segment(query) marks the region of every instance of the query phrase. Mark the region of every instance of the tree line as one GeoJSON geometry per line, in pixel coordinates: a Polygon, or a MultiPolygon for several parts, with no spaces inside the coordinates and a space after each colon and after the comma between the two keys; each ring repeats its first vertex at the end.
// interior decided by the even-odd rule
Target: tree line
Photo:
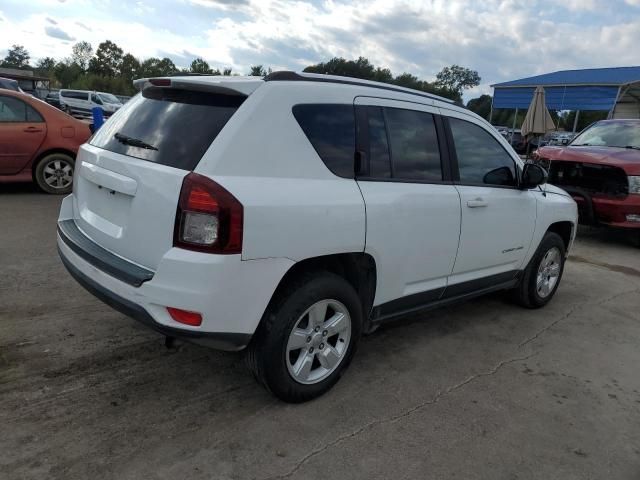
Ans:
{"type": "MultiPolygon", "coordinates": [[[[19,69],[34,69],[38,75],[46,76],[51,79],[54,86],[61,88],[72,88],[105,91],[122,95],[133,95],[136,91],[131,81],[137,78],[143,78],[174,75],[184,73],[196,73],[216,75],[237,75],[231,68],[214,68],[201,58],[194,59],[188,68],[178,68],[171,59],[153,57],[142,60],[128,53],[112,41],[106,40],[98,45],[95,51],[90,43],[83,41],[77,43],[72,46],[71,56],[57,60],[51,57],[40,58],[34,66],[30,65],[31,58],[29,53],[22,45],[12,45],[0,66],[19,69]]],[[[446,67],[438,73],[434,82],[423,80],[410,73],[395,75],[389,69],[376,66],[363,56],[353,61],[338,57],[306,67],[305,72],[339,75],[388,83],[432,93],[461,102],[463,90],[479,85],[481,79],[477,71],[456,65],[446,67]]],[[[271,72],[271,68],[266,68],[262,65],[250,66],[249,76],[263,76],[271,72]]]]}

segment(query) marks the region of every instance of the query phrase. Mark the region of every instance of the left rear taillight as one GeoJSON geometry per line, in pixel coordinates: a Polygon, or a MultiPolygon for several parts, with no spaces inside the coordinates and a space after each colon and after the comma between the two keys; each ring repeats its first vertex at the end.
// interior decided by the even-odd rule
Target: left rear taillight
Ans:
{"type": "Polygon", "coordinates": [[[209,253],[224,254],[240,254],[242,249],[243,219],[243,206],[234,196],[217,183],[207,177],[191,172],[184,178],[177,209],[174,230],[174,247],[209,253]]]}

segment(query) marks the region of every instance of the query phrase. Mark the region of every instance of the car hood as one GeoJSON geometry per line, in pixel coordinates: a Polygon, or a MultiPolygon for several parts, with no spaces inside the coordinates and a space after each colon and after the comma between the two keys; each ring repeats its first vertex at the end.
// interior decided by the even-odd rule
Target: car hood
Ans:
{"type": "Polygon", "coordinates": [[[640,150],[612,147],[584,146],[573,146],[561,147],[547,146],[539,149],[538,152],[539,157],[546,158],[552,161],[559,161],[580,162],[613,166],[623,168],[627,174],[634,175],[640,175],[640,150]]]}

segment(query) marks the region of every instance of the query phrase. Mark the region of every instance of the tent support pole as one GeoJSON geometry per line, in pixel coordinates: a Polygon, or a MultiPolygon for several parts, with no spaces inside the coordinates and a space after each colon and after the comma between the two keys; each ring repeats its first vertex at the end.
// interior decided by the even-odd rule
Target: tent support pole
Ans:
{"type": "Polygon", "coordinates": [[[572,133],[575,133],[577,128],[580,111],[581,110],[576,110],[576,113],[574,121],[572,133]]]}
{"type": "Polygon", "coordinates": [[[516,124],[518,113],[518,108],[516,108],[515,111],[514,119],[513,120],[511,132],[510,143],[512,144],[515,131],[516,124]]]}

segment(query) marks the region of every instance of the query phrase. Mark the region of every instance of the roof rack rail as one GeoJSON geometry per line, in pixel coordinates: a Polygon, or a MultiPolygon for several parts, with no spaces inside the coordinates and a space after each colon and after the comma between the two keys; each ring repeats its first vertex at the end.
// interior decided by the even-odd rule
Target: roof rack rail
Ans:
{"type": "Polygon", "coordinates": [[[299,81],[318,82],[333,83],[368,87],[386,90],[413,95],[419,96],[449,103],[455,103],[454,101],[434,94],[431,94],[417,90],[390,84],[348,77],[340,77],[331,75],[313,74],[302,74],[292,71],[277,71],[269,74],[264,77],[264,81],[299,81]]]}

